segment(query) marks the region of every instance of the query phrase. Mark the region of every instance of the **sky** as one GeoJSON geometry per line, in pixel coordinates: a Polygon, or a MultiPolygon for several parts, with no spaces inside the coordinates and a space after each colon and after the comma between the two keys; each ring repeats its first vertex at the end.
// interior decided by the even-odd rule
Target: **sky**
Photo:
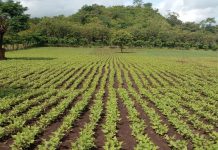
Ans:
{"type": "MultiPolygon", "coordinates": [[[[166,15],[169,11],[173,12],[177,12],[179,15],[181,20],[185,22],[190,21],[200,22],[200,21],[209,17],[215,17],[217,22],[218,22],[218,0],[144,0],[144,3],[150,2],[153,3],[153,7],[157,9],[159,9],[159,11],[162,15],[166,15]]],[[[20,1],[23,5],[28,7],[29,8],[28,13],[32,15],[30,16],[32,17],[55,16],[63,14],[64,15],[70,15],[77,12],[82,6],[86,4],[89,5],[94,4],[98,4],[107,6],[120,5],[131,5],[133,1],[134,0],[17,0],[15,1],[20,1]]]]}

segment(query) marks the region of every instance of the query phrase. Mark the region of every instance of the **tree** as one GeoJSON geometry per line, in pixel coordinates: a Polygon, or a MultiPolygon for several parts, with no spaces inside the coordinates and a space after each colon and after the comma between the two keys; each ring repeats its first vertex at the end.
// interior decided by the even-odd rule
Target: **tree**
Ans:
{"type": "Polygon", "coordinates": [[[132,41],[132,36],[129,32],[122,30],[120,30],[113,34],[112,40],[112,44],[116,45],[117,47],[118,45],[121,50],[121,53],[123,53],[123,51],[124,47],[129,45],[132,41]]]}
{"type": "Polygon", "coordinates": [[[19,32],[28,28],[28,24],[27,22],[29,18],[29,15],[23,13],[28,9],[20,4],[20,2],[15,2],[12,0],[8,0],[4,2],[1,0],[0,1],[0,60],[6,59],[5,56],[5,50],[3,47],[3,38],[6,32],[8,32],[8,34],[15,34],[19,32]]]}
{"type": "Polygon", "coordinates": [[[218,26],[215,26],[214,22],[215,22],[214,18],[210,18],[201,23],[203,24],[192,22],[183,23],[179,18],[178,14],[170,11],[167,17],[162,16],[158,11],[153,8],[151,3],[144,3],[142,6],[142,1],[135,1],[135,6],[116,6],[108,7],[100,6],[95,4],[90,6],[86,5],[76,13],[68,17],[62,15],[53,17],[32,18],[28,22],[30,27],[20,24],[25,21],[19,20],[20,17],[13,17],[17,11],[11,3],[10,9],[8,8],[9,2],[5,6],[6,0],[0,1],[1,15],[1,22],[2,38],[4,34],[4,48],[26,48],[34,46],[108,46],[112,43],[120,47],[122,52],[125,46],[142,47],[166,47],[173,48],[177,47],[187,49],[188,47],[202,49],[210,48],[217,49],[218,39],[218,26]],[[113,36],[113,31],[118,31],[118,33],[113,36]],[[28,28],[28,29],[23,31],[22,29],[28,28]],[[128,35],[131,37],[129,41],[128,35]],[[126,38],[128,39],[126,43],[126,38]]]}
{"type": "Polygon", "coordinates": [[[216,22],[215,18],[208,18],[200,22],[201,27],[206,28],[204,27],[211,26],[216,23],[216,22]]]}
{"type": "MultiPolygon", "coordinates": [[[[7,20],[7,14],[6,13],[2,13],[1,9],[0,11],[0,60],[5,59],[5,49],[3,47],[3,37],[5,33],[7,30],[8,25],[7,20]]],[[[1,0],[0,2],[1,4],[1,0]]]]}
{"type": "Polygon", "coordinates": [[[187,30],[191,32],[195,32],[200,30],[200,25],[194,22],[187,22],[183,24],[182,27],[183,30],[187,30]]]}
{"type": "Polygon", "coordinates": [[[175,12],[169,12],[167,18],[168,23],[172,25],[172,26],[181,25],[182,25],[182,21],[177,18],[179,18],[179,14],[175,12]]]}
{"type": "Polygon", "coordinates": [[[146,3],[142,5],[145,7],[152,8],[153,4],[151,3],[146,3]]]}
{"type": "Polygon", "coordinates": [[[217,31],[215,31],[215,26],[213,26],[217,23],[216,22],[215,18],[208,18],[200,22],[201,29],[202,28],[205,30],[213,33],[217,31]]]}
{"type": "Polygon", "coordinates": [[[133,6],[134,5],[138,7],[141,7],[143,4],[143,0],[134,0],[133,2],[133,6]]]}

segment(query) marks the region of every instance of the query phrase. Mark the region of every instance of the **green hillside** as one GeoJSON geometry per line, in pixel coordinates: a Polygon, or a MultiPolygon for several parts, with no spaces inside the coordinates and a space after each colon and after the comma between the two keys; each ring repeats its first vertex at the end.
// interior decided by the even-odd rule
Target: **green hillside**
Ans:
{"type": "Polygon", "coordinates": [[[90,6],[86,5],[81,8],[78,12],[70,16],[64,16],[62,15],[54,17],[32,18],[29,21],[29,27],[28,29],[18,33],[14,33],[8,32],[5,38],[4,43],[7,49],[25,48],[35,46],[68,46],[72,47],[85,46],[119,46],[121,49],[125,47],[156,47],[161,48],[165,47],[169,48],[190,49],[208,49],[217,50],[218,46],[218,26],[214,26],[215,18],[209,18],[204,20],[200,23],[190,22],[185,23],[178,19],[178,15],[173,12],[169,13],[168,16],[162,16],[157,9],[153,8],[151,3],[147,3],[142,5],[122,6],[117,6],[107,7],[95,4],[90,6]]]}

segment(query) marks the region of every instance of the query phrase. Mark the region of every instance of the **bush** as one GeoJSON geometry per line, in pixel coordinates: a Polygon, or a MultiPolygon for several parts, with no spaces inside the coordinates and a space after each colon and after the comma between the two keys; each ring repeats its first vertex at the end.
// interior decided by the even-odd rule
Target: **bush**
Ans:
{"type": "Polygon", "coordinates": [[[132,45],[135,47],[144,47],[146,45],[144,41],[142,40],[135,40],[137,41],[133,41],[132,45]]]}

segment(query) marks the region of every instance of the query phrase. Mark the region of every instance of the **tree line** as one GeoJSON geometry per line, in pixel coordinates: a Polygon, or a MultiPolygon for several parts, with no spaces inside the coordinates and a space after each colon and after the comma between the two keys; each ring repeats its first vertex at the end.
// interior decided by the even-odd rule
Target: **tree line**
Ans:
{"type": "Polygon", "coordinates": [[[130,6],[119,6],[107,7],[95,4],[90,6],[86,5],[81,8],[78,12],[70,16],[63,16],[63,15],[52,17],[32,18],[24,12],[28,9],[22,6],[19,2],[15,2],[11,0],[4,2],[0,0],[0,50],[0,57],[2,57],[4,49],[15,49],[26,48],[36,46],[67,46],[71,47],[88,46],[119,46],[122,50],[125,46],[132,47],[149,47],[189,49],[207,49],[218,50],[218,27],[214,18],[207,18],[199,23],[191,22],[183,22],[177,18],[179,18],[178,14],[174,12],[169,12],[168,16],[162,16],[157,9],[153,8],[151,3],[144,3],[140,0],[134,0],[134,5],[130,6]]]}

